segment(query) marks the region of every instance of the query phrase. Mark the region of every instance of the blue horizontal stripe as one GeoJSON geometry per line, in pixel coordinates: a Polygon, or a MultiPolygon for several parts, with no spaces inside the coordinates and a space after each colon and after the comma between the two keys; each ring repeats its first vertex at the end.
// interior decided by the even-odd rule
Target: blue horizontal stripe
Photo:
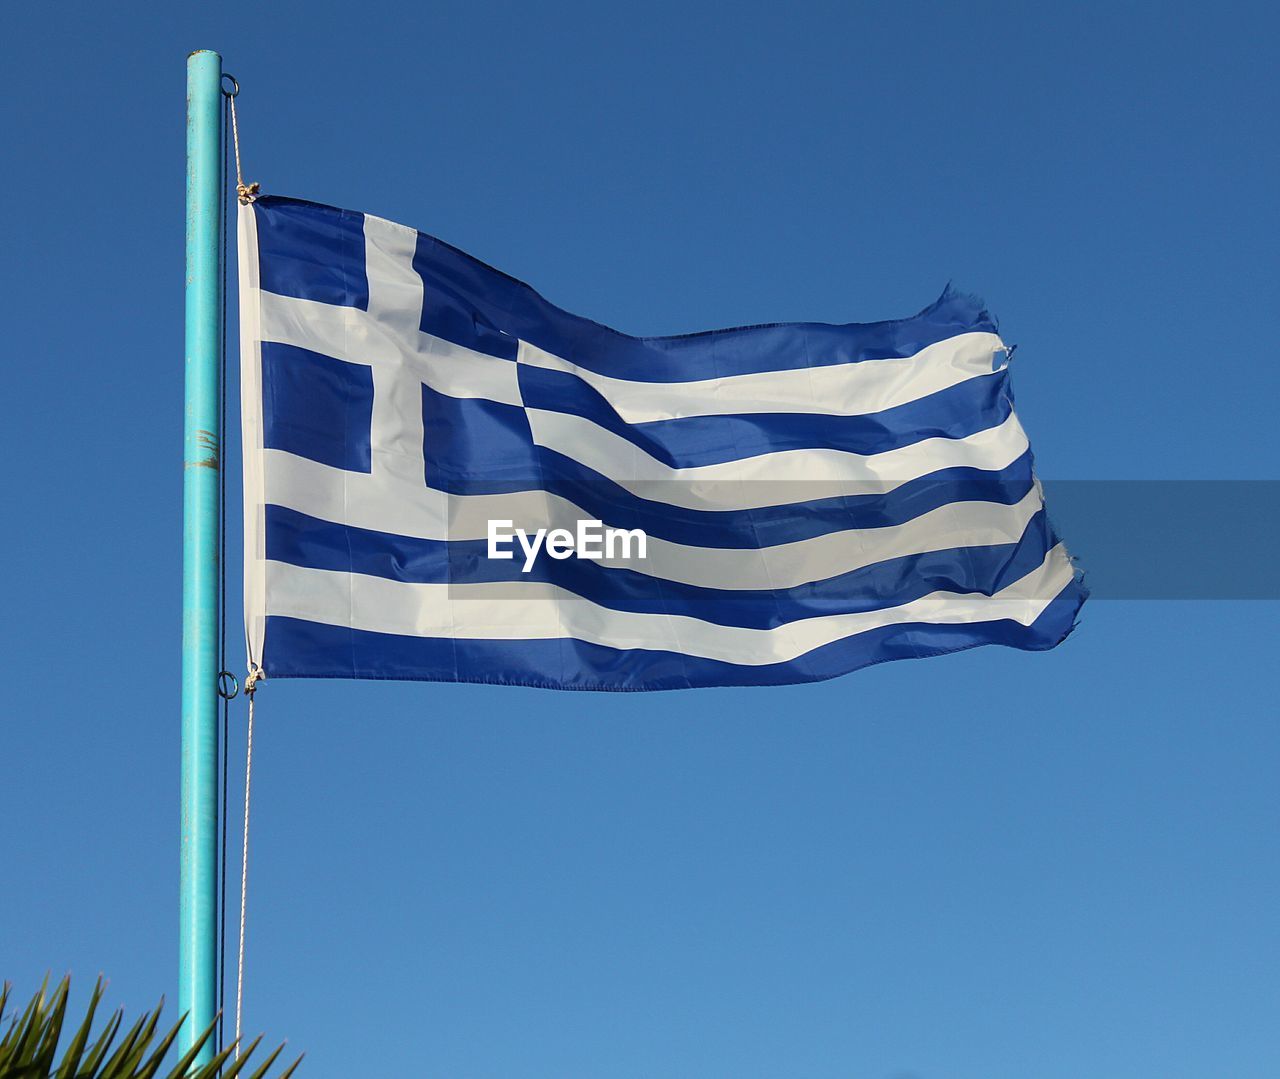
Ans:
{"type": "Polygon", "coordinates": [[[667,651],[611,648],[571,638],[543,640],[501,640],[415,637],[371,632],[278,616],[267,617],[264,645],[266,674],[271,678],[312,677],[391,679],[480,683],[581,690],[644,691],[700,687],[781,685],[824,680],[885,661],[940,655],[984,645],[1001,645],[1026,650],[1052,649],[1069,635],[1086,593],[1080,581],[1072,581],[1029,627],[1008,619],[957,625],[913,623],[874,629],[815,649],[789,662],[752,666],[699,658],[667,651]]]}
{"type": "Polygon", "coordinates": [[[670,468],[688,468],[727,462],[774,452],[804,449],[829,449],[867,455],[889,451],[930,438],[961,438],[1001,424],[1012,412],[1007,368],[967,380],[917,400],[874,413],[851,416],[791,413],[696,416],[631,424],[622,419],[603,395],[573,373],[521,365],[519,371],[521,397],[526,407],[579,415],[626,439],[670,468]]]}
{"type": "MultiPolygon", "coordinates": [[[[1042,510],[1031,519],[1018,542],[932,551],[890,559],[821,581],[772,590],[731,590],[696,586],[577,558],[556,560],[541,552],[528,573],[522,572],[523,554],[516,546],[514,559],[488,559],[486,540],[450,541],[405,537],[323,521],[280,506],[266,506],[266,558],[313,569],[370,575],[407,583],[450,583],[539,582],[555,585],[598,605],[627,612],[688,616],[723,625],[766,630],[791,621],[826,615],[869,611],[898,606],[937,591],[991,595],[1036,570],[1057,541],[1042,510]]],[[[510,602],[519,602],[519,594],[513,590],[510,602]]]]}
{"type": "Polygon", "coordinates": [[[587,370],[632,381],[681,382],[768,371],[826,366],[909,356],[934,343],[965,332],[996,332],[996,324],[980,300],[947,288],[939,299],[916,315],[904,319],[864,324],[777,323],[663,337],[634,337],[567,312],[547,301],[529,286],[432,237],[420,233],[414,265],[423,278],[427,301],[421,329],[478,351],[511,358],[510,344],[497,337],[498,332],[527,341],[587,370]]]}

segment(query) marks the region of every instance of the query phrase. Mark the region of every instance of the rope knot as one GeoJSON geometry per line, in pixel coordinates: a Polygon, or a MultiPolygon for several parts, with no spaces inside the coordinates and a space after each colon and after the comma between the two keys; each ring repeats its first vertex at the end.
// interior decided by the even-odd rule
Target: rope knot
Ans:
{"type": "Polygon", "coordinates": [[[250,664],[247,677],[244,684],[244,691],[247,697],[252,700],[253,696],[256,691],[257,683],[266,679],[265,671],[257,664],[250,664]]]}
{"type": "Polygon", "coordinates": [[[244,205],[251,203],[260,192],[260,184],[256,182],[247,185],[242,182],[238,182],[236,188],[239,204],[244,205]]]}

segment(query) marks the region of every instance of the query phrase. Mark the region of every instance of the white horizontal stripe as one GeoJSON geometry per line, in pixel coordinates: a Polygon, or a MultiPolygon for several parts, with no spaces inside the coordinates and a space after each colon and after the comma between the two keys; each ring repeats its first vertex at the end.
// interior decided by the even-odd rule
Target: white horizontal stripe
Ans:
{"type": "Polygon", "coordinates": [[[638,423],[684,417],[765,413],[795,413],[851,416],[873,413],[914,401],[995,369],[994,354],[1004,348],[1001,339],[993,333],[971,332],[937,342],[908,357],[763,372],[686,382],[639,382],[613,378],[590,371],[521,340],[519,347],[519,362],[576,375],[602,395],[625,422],[638,423]]]}
{"type": "MultiPolygon", "coordinates": [[[[958,502],[945,505],[898,525],[864,529],[851,529],[759,549],[724,549],[684,545],[649,535],[645,560],[602,560],[603,565],[634,570],[657,578],[714,588],[747,590],[791,587],[824,579],[893,558],[959,547],[1014,543],[1043,503],[1038,486],[1013,506],[984,502],[958,502]]],[[[478,496],[448,495],[422,486],[420,463],[390,454],[380,458],[373,474],[349,473],[279,451],[267,450],[267,501],[326,521],[413,538],[456,541],[485,539],[490,520],[508,520],[529,532],[539,529],[567,528],[592,517],[567,500],[540,491],[478,496]],[[408,487],[413,497],[400,495],[408,487]]]]}
{"type": "Polygon", "coordinates": [[[530,408],[526,411],[536,443],[587,465],[637,496],[697,510],[739,510],[772,506],[823,497],[840,497],[872,492],[882,494],[908,481],[950,467],[971,467],[992,470],[1005,468],[1028,449],[1026,436],[1015,414],[996,426],[961,439],[931,438],[877,454],[865,455],[830,449],[788,450],[699,467],[674,469],[646,453],[634,443],[579,416],[530,408]]]}
{"type": "Polygon", "coordinates": [[[574,638],[609,647],[662,650],[746,665],[759,665],[792,660],[823,645],[880,627],[908,623],[963,624],[1008,618],[1029,626],[1070,581],[1074,572],[1062,546],[1054,547],[1040,567],[991,598],[974,594],[935,593],[892,609],[810,618],[765,630],[722,626],[687,616],[630,613],[608,609],[543,583],[482,585],[406,584],[368,576],[300,568],[280,563],[268,563],[268,613],[370,631],[413,636],[503,640],[574,638]]]}
{"type": "Polygon", "coordinates": [[[976,502],[947,504],[901,525],[875,529],[847,530],[755,550],[690,547],[649,536],[646,559],[602,559],[603,566],[627,568],[646,575],[703,587],[730,590],[785,589],[824,580],[894,558],[956,548],[1015,543],[1043,504],[1039,490],[1034,488],[1015,506],[976,502]]]}

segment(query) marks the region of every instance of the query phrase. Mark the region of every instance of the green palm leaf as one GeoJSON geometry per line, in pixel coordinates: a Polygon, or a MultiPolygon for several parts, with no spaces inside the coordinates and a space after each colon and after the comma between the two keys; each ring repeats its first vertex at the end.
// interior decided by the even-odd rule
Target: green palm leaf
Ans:
{"type": "MultiPolygon", "coordinates": [[[[168,1071],[163,1071],[184,1019],[160,1034],[160,1019],[164,1002],[137,1019],[122,1036],[123,1012],[117,1009],[94,1038],[93,1025],[105,990],[101,978],[95,985],[84,1016],[72,1032],[59,1061],[59,1047],[63,1040],[70,988],[69,978],[63,977],[50,998],[47,979],[20,1015],[9,1016],[10,984],[0,986],[0,1079],[265,1079],[285,1048],[281,1044],[250,1072],[251,1060],[262,1039],[255,1039],[235,1059],[235,1045],[226,1048],[207,1064],[195,1067],[195,1058],[213,1035],[216,1022],[200,1034],[195,1043],[168,1071]]],[[[300,1057],[275,1079],[290,1079],[301,1061],[300,1057]]]]}

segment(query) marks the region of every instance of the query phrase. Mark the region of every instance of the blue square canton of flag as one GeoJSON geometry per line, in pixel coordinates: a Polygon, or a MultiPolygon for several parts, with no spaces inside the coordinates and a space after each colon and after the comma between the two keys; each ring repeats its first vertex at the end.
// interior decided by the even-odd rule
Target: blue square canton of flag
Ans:
{"type": "Polygon", "coordinates": [[[270,677],[348,677],[501,683],[568,689],[633,690],[796,683],[828,678],[885,660],[936,655],[991,643],[1042,651],[1070,634],[1086,591],[1048,520],[1026,436],[1013,410],[1006,348],[981,302],[950,290],[913,318],[866,324],[771,324],[670,337],[636,338],[562,311],[522,283],[425,234],[374,216],[272,195],[241,208],[239,227],[246,552],[246,625],[251,656],[270,677]]]}

